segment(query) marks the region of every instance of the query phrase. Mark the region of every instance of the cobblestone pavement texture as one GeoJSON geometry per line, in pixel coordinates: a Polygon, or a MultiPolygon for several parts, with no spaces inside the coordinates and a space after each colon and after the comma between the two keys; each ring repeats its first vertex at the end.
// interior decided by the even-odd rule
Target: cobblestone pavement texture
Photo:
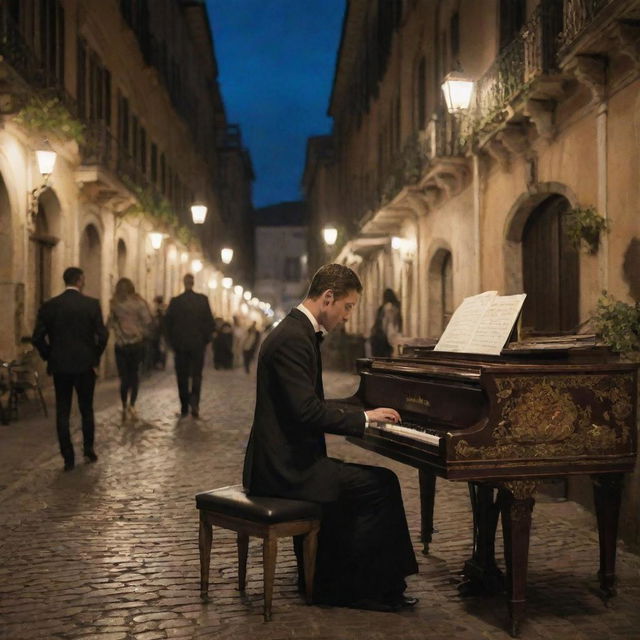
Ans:
{"type": "MultiPolygon", "coordinates": [[[[466,484],[439,481],[435,518],[436,533],[429,557],[419,554],[420,574],[409,578],[408,592],[421,598],[417,608],[399,613],[380,613],[305,605],[296,590],[295,563],[289,539],[280,543],[271,623],[262,621],[262,577],[260,540],[251,540],[246,594],[238,593],[235,534],[215,529],[211,571],[212,601],[206,605],[199,601],[196,492],[240,481],[243,454],[252,416],[255,378],[240,371],[206,370],[200,420],[174,418],[179,403],[172,373],[158,373],[143,381],[137,420],[121,423],[115,380],[101,383],[96,401],[98,462],[63,473],[52,421],[38,416],[34,407],[24,406],[22,420],[0,428],[0,638],[14,640],[50,639],[149,640],[170,638],[265,639],[305,638],[327,639],[506,640],[506,606],[503,597],[460,597],[458,573],[471,551],[471,518],[466,484]]],[[[618,555],[619,595],[606,607],[598,597],[596,576],[598,556],[597,534],[592,516],[575,504],[540,500],[534,511],[528,582],[528,618],[520,635],[524,640],[640,639],[640,558],[620,548],[618,555]]],[[[418,475],[414,470],[359,449],[340,438],[329,437],[330,453],[341,458],[389,466],[400,475],[412,537],[419,551],[418,475]]],[[[325,387],[335,397],[350,395],[355,388],[356,376],[328,373],[325,387]]],[[[78,452],[81,447],[77,416],[74,436],[78,452]]]]}

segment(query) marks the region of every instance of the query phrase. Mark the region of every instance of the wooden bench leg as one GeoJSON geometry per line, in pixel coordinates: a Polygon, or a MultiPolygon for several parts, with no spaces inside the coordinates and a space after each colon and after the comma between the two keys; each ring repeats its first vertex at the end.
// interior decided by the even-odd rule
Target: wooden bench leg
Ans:
{"type": "Polygon", "coordinates": [[[248,550],[249,538],[248,534],[238,533],[237,536],[238,564],[238,588],[240,591],[244,591],[246,587],[246,574],[248,550]]]}
{"type": "Polygon", "coordinates": [[[277,553],[277,537],[269,535],[263,540],[263,561],[264,583],[264,621],[267,622],[271,620],[271,611],[273,588],[275,572],[275,568],[277,553]]]}
{"type": "Polygon", "coordinates": [[[307,604],[312,604],[313,600],[313,587],[315,570],[317,546],[317,539],[320,525],[320,521],[315,521],[310,531],[305,535],[303,544],[305,584],[305,592],[307,604]]]}
{"type": "Polygon", "coordinates": [[[199,535],[199,544],[200,566],[201,575],[200,592],[201,598],[208,599],[209,574],[210,566],[210,559],[212,543],[212,527],[208,522],[205,515],[201,510],[200,514],[199,535]]]}

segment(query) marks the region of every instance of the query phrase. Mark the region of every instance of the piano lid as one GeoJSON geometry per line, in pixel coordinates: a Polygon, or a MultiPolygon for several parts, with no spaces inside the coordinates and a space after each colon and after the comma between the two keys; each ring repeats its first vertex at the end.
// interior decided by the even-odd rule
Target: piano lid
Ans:
{"type": "Polygon", "coordinates": [[[587,362],[600,363],[610,363],[619,361],[619,355],[611,350],[608,346],[598,343],[594,335],[567,335],[565,336],[546,336],[532,337],[522,340],[508,343],[499,356],[456,352],[434,351],[432,345],[408,344],[401,345],[401,357],[411,359],[425,359],[431,361],[437,361],[503,363],[509,362],[516,363],[526,362],[531,364],[552,362],[561,363],[583,363],[587,362]]]}

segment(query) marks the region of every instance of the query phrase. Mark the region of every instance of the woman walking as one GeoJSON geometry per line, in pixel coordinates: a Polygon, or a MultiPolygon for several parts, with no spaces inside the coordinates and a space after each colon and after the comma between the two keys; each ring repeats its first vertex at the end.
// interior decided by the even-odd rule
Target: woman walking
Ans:
{"type": "Polygon", "coordinates": [[[136,419],[135,405],[138,393],[139,383],[139,368],[145,353],[145,339],[149,334],[152,324],[152,318],[147,304],[142,297],[135,292],[135,288],[131,280],[127,278],[121,278],[116,285],[114,294],[110,304],[110,314],[108,324],[115,334],[115,351],[116,363],[120,380],[120,393],[122,405],[122,421],[126,421],[127,415],[132,419],[136,419]]]}

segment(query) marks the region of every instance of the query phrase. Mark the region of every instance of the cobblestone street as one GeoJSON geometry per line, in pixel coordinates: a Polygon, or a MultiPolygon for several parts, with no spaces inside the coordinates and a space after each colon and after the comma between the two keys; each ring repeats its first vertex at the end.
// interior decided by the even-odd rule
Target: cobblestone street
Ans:
{"type": "MultiPolygon", "coordinates": [[[[429,557],[419,555],[420,575],[410,577],[408,592],[421,598],[415,609],[396,614],[306,606],[296,591],[295,561],[289,539],[280,543],[271,623],[262,622],[262,557],[260,540],[251,539],[247,590],[244,596],[237,591],[237,564],[234,533],[215,529],[211,568],[211,603],[203,604],[199,601],[198,522],[194,493],[240,481],[242,458],[252,416],[255,378],[238,371],[214,371],[209,365],[205,373],[201,419],[176,421],[177,393],[172,372],[157,373],[143,381],[138,406],[139,419],[121,424],[115,381],[101,382],[96,401],[96,465],[78,464],[73,472],[63,473],[51,413],[48,420],[37,414],[37,406],[25,407],[25,417],[0,429],[0,637],[12,640],[92,638],[103,640],[151,640],[168,638],[265,639],[304,638],[327,639],[506,640],[506,605],[503,597],[460,597],[457,576],[471,550],[471,519],[466,483],[439,482],[435,518],[436,532],[429,557]]],[[[618,595],[608,607],[597,596],[598,543],[593,517],[575,504],[540,498],[534,510],[528,581],[528,617],[520,636],[526,640],[571,640],[640,639],[640,557],[618,549],[618,595]]],[[[358,449],[338,437],[329,437],[331,455],[392,467],[400,477],[412,536],[419,551],[419,516],[417,471],[358,449]]],[[[327,396],[344,396],[353,393],[356,376],[329,373],[326,377],[327,396]]],[[[74,437],[77,460],[82,449],[76,415],[74,437]]]]}

